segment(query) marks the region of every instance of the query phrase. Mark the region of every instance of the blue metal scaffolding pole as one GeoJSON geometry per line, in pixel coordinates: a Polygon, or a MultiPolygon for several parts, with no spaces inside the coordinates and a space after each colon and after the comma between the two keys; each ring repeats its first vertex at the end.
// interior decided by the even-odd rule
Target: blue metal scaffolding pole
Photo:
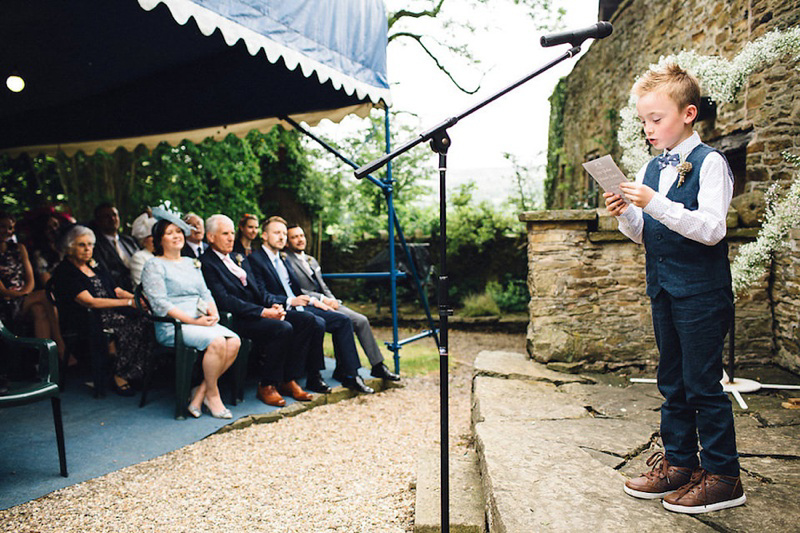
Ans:
{"type": "MultiPolygon", "coordinates": [[[[419,278],[414,259],[406,241],[394,207],[392,167],[389,161],[385,179],[379,180],[370,175],[364,177],[381,189],[387,201],[388,220],[389,256],[390,267],[389,272],[341,273],[323,275],[326,279],[347,278],[389,278],[390,283],[393,339],[391,343],[386,342],[387,348],[393,352],[395,374],[400,372],[400,350],[403,345],[429,336],[433,337],[438,349],[440,345],[438,332],[431,314],[428,300],[419,278]],[[426,315],[429,329],[404,340],[399,340],[399,332],[397,302],[397,280],[405,278],[407,274],[397,270],[395,247],[395,232],[400,241],[401,245],[405,251],[415,285],[426,315]]],[[[329,152],[356,170],[359,166],[327,143],[303,127],[291,118],[285,116],[280,118],[291,125],[296,129],[316,142],[329,152]]],[[[387,105],[385,109],[385,121],[386,153],[391,152],[390,125],[390,113],[387,105]]]]}

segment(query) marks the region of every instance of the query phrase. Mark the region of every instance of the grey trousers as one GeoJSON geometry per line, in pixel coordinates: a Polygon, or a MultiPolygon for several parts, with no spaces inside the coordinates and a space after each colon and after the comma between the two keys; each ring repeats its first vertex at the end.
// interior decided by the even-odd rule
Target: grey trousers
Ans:
{"type": "Polygon", "coordinates": [[[377,342],[373,334],[367,317],[341,304],[337,311],[346,315],[352,320],[355,333],[365,353],[371,366],[381,363],[384,359],[377,342]]]}

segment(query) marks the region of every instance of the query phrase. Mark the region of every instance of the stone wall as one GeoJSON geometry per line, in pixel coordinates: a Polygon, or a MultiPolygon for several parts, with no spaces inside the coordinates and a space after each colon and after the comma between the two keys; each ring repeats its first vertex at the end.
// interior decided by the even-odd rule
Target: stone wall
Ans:
{"type": "MultiPolygon", "coordinates": [[[[610,37],[594,42],[566,79],[563,112],[563,146],[549,146],[550,153],[561,153],[556,180],[548,209],[570,209],[584,201],[590,181],[579,163],[610,152],[618,161],[622,153],[616,141],[616,129],[619,123],[619,111],[626,103],[634,79],[661,56],[676,53],[684,49],[731,59],[749,42],[774,29],[784,30],[800,23],[800,0],[671,0],[655,3],[644,0],[622,1],[611,20],[615,29],[610,37]]],[[[800,84],[798,65],[787,58],[750,76],[734,102],[719,106],[715,119],[697,123],[702,139],[727,153],[737,175],[737,194],[763,190],[770,181],[788,179],[790,166],[782,160],[780,152],[800,147],[800,94],[792,88],[800,84]]]]}
{"type": "MultiPolygon", "coordinates": [[[[528,227],[528,281],[531,297],[527,343],[529,355],[541,363],[560,362],[580,364],[583,368],[600,370],[632,364],[656,364],[657,357],[648,298],[645,293],[644,249],[617,232],[615,220],[602,209],[592,210],[562,210],[525,213],[519,217],[528,227]]],[[[784,294],[782,275],[796,294],[800,292],[797,276],[800,271],[800,257],[787,253],[786,259],[777,262],[779,274],[771,277],[766,274],[750,293],[736,303],[735,343],[736,361],[771,361],[773,354],[773,322],[772,293],[784,294]]],[[[787,331],[780,337],[785,354],[779,361],[786,366],[800,370],[800,361],[797,357],[798,333],[795,327],[800,306],[796,297],[779,303],[782,328],[787,331]]],[[[737,215],[732,209],[729,224],[730,258],[734,258],[740,244],[753,240],[756,230],[749,228],[737,228],[737,215]]],[[[800,241],[794,239],[795,246],[800,247],[800,241]]]]}
{"type": "Polygon", "coordinates": [[[796,370],[800,368],[800,230],[796,229],[791,232],[788,248],[778,253],[774,262],[773,275],[774,285],[781,288],[773,293],[773,330],[775,342],[775,361],[782,366],[796,370]]]}

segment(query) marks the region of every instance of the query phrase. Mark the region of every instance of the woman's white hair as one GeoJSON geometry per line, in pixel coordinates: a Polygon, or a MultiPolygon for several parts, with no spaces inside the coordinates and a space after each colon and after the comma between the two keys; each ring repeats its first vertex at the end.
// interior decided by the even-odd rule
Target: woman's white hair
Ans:
{"type": "Polygon", "coordinates": [[[82,225],[75,225],[66,233],[63,239],[63,250],[66,254],[73,247],[75,240],[86,235],[90,236],[90,241],[94,244],[96,243],[96,239],[94,231],[87,227],[82,225]]]}
{"type": "Polygon", "coordinates": [[[205,228],[207,234],[217,234],[218,226],[221,222],[226,221],[230,223],[231,227],[235,227],[233,221],[227,216],[223,214],[215,214],[207,218],[205,222],[205,228]]]}

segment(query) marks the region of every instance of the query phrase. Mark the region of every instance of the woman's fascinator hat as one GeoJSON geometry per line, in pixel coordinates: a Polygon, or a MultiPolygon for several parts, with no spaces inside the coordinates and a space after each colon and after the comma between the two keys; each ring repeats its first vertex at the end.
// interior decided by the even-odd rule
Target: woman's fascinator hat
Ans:
{"type": "Polygon", "coordinates": [[[158,220],[146,212],[136,218],[133,222],[131,232],[133,236],[140,244],[147,237],[152,235],[152,228],[158,220]]]}
{"type": "Polygon", "coordinates": [[[166,220],[180,228],[187,237],[191,234],[191,227],[181,219],[180,213],[173,211],[169,205],[163,204],[159,206],[151,208],[153,216],[158,220],[166,220]]]}

